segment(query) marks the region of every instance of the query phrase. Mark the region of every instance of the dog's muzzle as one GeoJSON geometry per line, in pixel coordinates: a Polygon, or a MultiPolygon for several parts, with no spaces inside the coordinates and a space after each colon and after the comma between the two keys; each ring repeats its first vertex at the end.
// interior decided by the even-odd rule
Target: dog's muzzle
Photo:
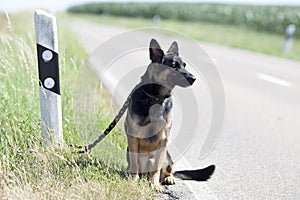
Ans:
{"type": "Polygon", "coordinates": [[[194,77],[191,73],[190,75],[186,77],[186,78],[190,85],[194,85],[192,84],[194,83],[196,79],[195,76],[194,77]]]}
{"type": "Polygon", "coordinates": [[[174,80],[173,78],[175,84],[181,87],[187,87],[193,85],[194,81],[195,83],[196,77],[187,71],[188,70],[183,69],[179,69],[175,74],[174,72],[174,78],[173,76],[174,80]]]}

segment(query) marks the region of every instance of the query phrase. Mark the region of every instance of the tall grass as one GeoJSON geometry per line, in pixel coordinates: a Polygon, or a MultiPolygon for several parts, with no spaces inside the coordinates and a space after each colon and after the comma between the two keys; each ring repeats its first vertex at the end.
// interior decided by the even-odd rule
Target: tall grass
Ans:
{"type": "MultiPolygon", "coordinates": [[[[26,13],[12,15],[10,20],[6,18],[1,21],[5,21],[6,27],[0,30],[0,102],[0,199],[149,199],[153,197],[153,193],[148,186],[147,181],[134,182],[127,179],[124,165],[116,163],[109,163],[110,156],[105,157],[101,154],[85,155],[74,154],[67,144],[64,149],[46,148],[41,140],[40,131],[38,81],[35,40],[33,31],[33,15],[26,13]]],[[[63,118],[64,140],[68,143],[85,143],[92,138],[87,138],[79,132],[74,119],[75,111],[73,104],[74,100],[74,83],[87,55],[75,38],[61,25],[59,29],[61,81],[61,91],[63,102],[63,118]]],[[[98,128],[90,132],[86,129],[86,134],[94,137],[104,129],[109,116],[103,112],[104,105],[99,105],[95,121],[101,119],[101,123],[96,123],[98,128]]],[[[111,136],[110,141],[119,141],[118,148],[124,148],[120,138],[124,138],[123,133],[117,129],[115,136],[111,136]]],[[[111,149],[100,149],[104,152],[111,149]]]]}

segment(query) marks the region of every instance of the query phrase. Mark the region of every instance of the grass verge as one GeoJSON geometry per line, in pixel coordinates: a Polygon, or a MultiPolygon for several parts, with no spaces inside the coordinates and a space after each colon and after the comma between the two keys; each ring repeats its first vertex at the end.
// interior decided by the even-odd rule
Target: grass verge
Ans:
{"type": "MultiPolygon", "coordinates": [[[[114,158],[117,152],[125,153],[125,137],[121,130],[117,129],[110,137],[105,139],[105,143],[93,152],[92,156],[74,154],[67,145],[63,150],[51,148],[45,148],[41,140],[40,131],[38,77],[36,55],[36,49],[33,24],[33,13],[20,13],[12,15],[9,21],[4,15],[0,15],[2,24],[6,25],[0,29],[0,91],[0,130],[1,134],[0,141],[0,199],[152,199],[154,194],[149,187],[147,181],[134,182],[127,179],[124,166],[125,155],[120,156],[121,161],[114,158]]],[[[63,119],[64,141],[69,144],[86,144],[94,139],[101,131],[105,129],[112,117],[105,107],[109,97],[102,97],[103,101],[94,102],[93,115],[86,114],[91,118],[85,118],[86,109],[81,105],[76,105],[78,75],[87,55],[81,46],[69,31],[65,29],[63,25],[59,25],[59,34],[61,91],[63,110],[63,119]],[[89,120],[93,121],[84,129],[78,126],[89,120]]],[[[91,89],[85,91],[92,93],[94,97],[91,101],[97,100],[97,95],[103,95],[107,94],[103,89],[95,91],[92,79],[86,82],[86,87],[91,89]]]]}
{"type": "Polygon", "coordinates": [[[284,36],[280,36],[280,35],[254,31],[249,29],[235,26],[198,22],[187,22],[172,20],[161,20],[158,24],[154,25],[152,20],[148,19],[138,18],[118,17],[103,15],[75,14],[68,14],[69,17],[79,18],[91,21],[96,23],[114,25],[130,28],[155,27],[173,30],[184,34],[196,40],[208,42],[231,47],[248,50],[261,53],[300,61],[300,39],[293,39],[293,47],[291,53],[284,53],[283,49],[284,45],[284,36]]]}

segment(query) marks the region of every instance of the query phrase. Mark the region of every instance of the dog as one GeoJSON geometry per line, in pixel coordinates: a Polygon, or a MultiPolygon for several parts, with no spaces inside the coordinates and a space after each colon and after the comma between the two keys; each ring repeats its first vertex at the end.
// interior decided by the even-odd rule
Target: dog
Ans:
{"type": "Polygon", "coordinates": [[[136,180],[144,176],[148,176],[152,187],[158,191],[164,190],[160,183],[167,185],[175,184],[174,177],[184,180],[207,181],[214,172],[215,166],[211,165],[203,169],[179,171],[174,172],[172,159],[166,148],[170,137],[170,132],[172,124],[172,92],[175,86],[186,87],[192,86],[197,78],[185,69],[186,65],[179,56],[178,47],[177,42],[173,42],[168,50],[165,54],[156,40],[152,39],[150,43],[149,52],[151,61],[145,73],[141,78],[141,82],[134,88],[118,113],[110,124],[100,136],[93,142],[83,147],[75,145],[75,147],[81,149],[76,152],[81,153],[87,153],[108,135],[113,129],[127,110],[125,122],[125,130],[127,137],[128,144],[127,153],[128,171],[132,178],[136,180]]]}
{"type": "Polygon", "coordinates": [[[141,78],[141,82],[132,91],[127,103],[128,108],[125,123],[125,130],[127,137],[128,144],[127,153],[128,171],[133,179],[136,180],[144,176],[148,176],[151,186],[158,191],[164,190],[161,184],[171,185],[175,183],[174,176],[183,179],[196,180],[201,181],[206,180],[213,174],[215,167],[212,165],[205,169],[189,171],[174,172],[172,159],[166,148],[170,138],[170,132],[172,124],[172,92],[175,86],[186,88],[192,85],[196,80],[195,76],[186,70],[184,61],[179,57],[178,44],[174,41],[166,53],[161,48],[156,39],[150,40],[149,53],[151,62],[148,67],[145,73],[141,78]]]}

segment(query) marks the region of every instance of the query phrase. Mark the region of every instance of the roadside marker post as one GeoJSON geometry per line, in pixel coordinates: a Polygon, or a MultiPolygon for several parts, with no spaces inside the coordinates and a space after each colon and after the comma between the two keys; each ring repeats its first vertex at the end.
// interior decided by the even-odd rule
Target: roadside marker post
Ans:
{"type": "Polygon", "coordinates": [[[285,53],[289,53],[291,51],[292,47],[292,42],[293,42],[292,40],[296,30],[296,26],[293,24],[291,24],[287,26],[285,32],[285,40],[284,51],[285,53]]]}
{"type": "Polygon", "coordinates": [[[60,92],[59,73],[58,50],[57,30],[56,17],[42,10],[37,9],[35,12],[34,17],[37,47],[38,66],[39,76],[40,96],[40,100],[41,122],[42,130],[41,134],[46,146],[53,146],[62,147],[63,143],[62,118],[61,99],[60,92]]]}

